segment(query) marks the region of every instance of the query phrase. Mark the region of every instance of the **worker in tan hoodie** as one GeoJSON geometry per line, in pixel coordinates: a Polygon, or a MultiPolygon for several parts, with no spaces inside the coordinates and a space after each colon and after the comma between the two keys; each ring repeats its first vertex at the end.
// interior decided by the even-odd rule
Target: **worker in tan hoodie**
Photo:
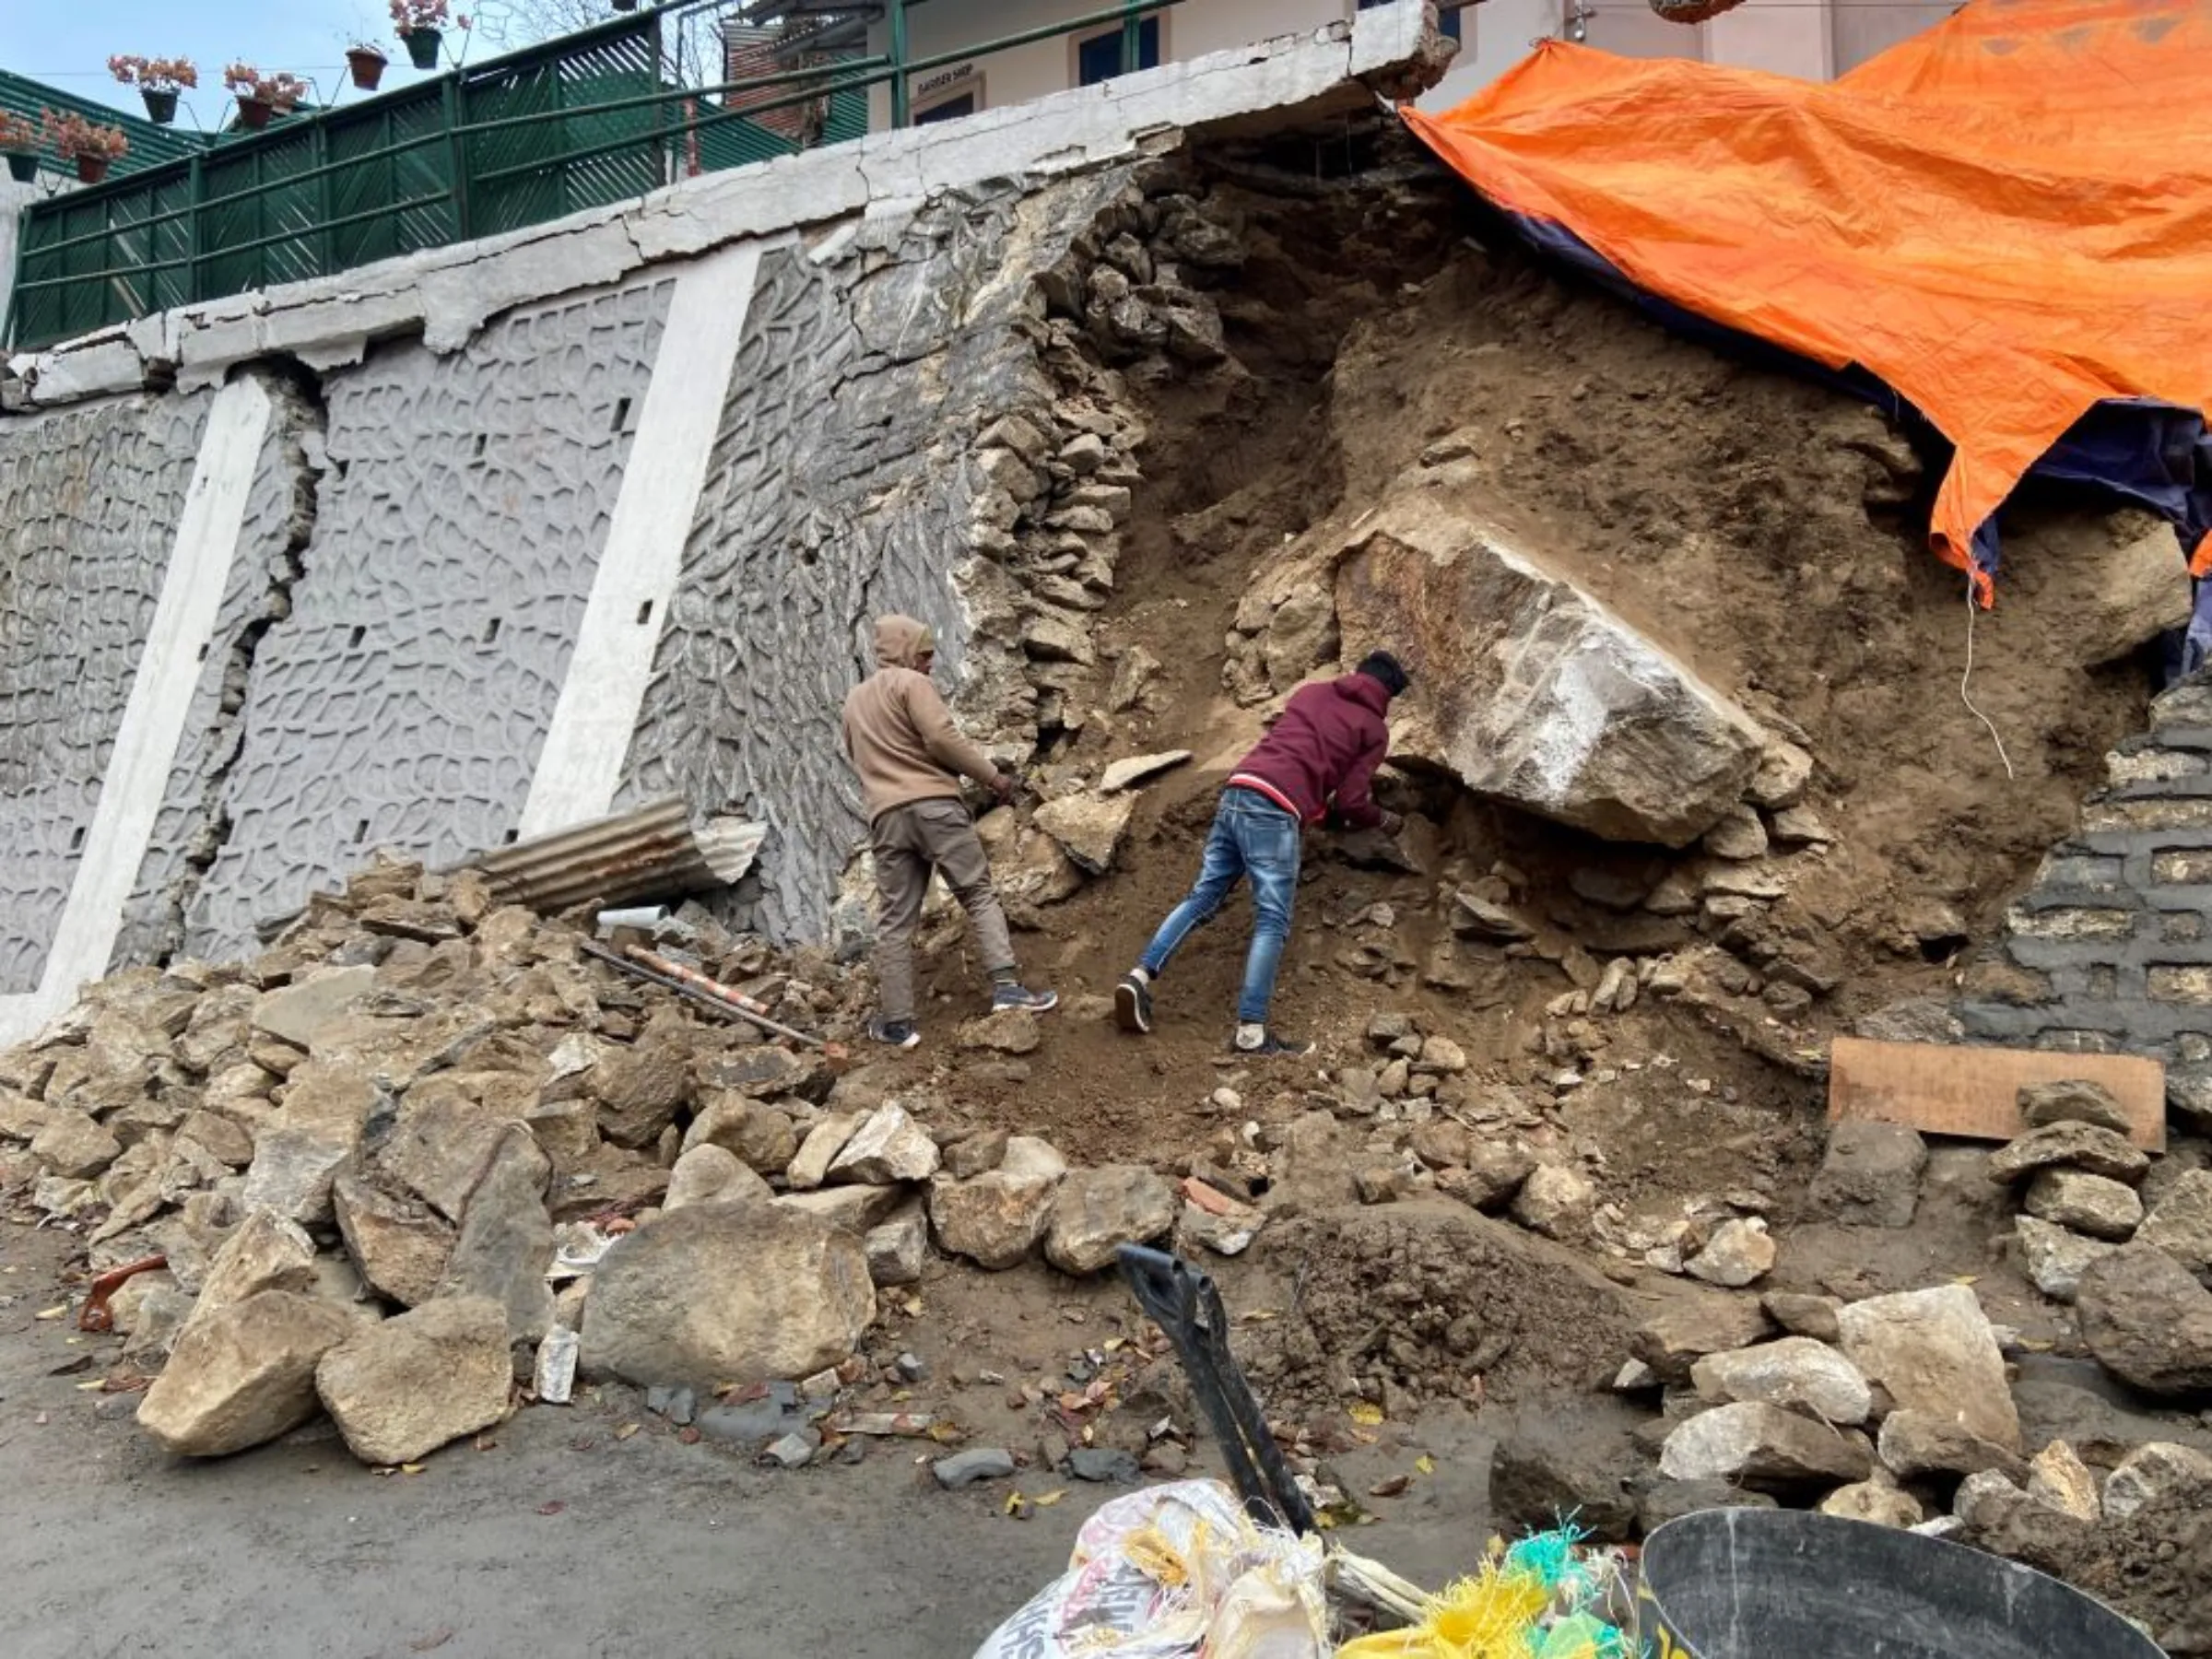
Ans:
{"type": "Polygon", "coordinates": [[[1002,803],[1012,799],[1016,782],[959,732],[930,678],[935,646],[931,629],[911,618],[889,614],[875,623],[877,671],[849,693],[842,711],[842,744],[861,782],[878,894],[877,946],[878,1018],[868,1027],[871,1038],[906,1050],[917,1045],[912,944],[934,867],[969,913],[993,988],[993,1008],[1043,1011],[1057,1006],[1056,994],[1021,985],[1006,918],[994,889],[985,854],[959,791],[962,774],[989,788],[1002,803]]]}

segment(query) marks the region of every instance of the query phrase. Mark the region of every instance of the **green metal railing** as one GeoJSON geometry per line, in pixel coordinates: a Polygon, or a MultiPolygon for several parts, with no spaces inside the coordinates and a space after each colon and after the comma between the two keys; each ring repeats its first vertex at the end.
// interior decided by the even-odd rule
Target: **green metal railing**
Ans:
{"type": "Polygon", "coordinates": [[[888,52],[697,88],[665,84],[661,16],[696,0],[663,0],[665,4],[360,104],[288,118],[263,131],[223,138],[194,157],[35,204],[25,212],[6,338],[28,349],[169,309],[348,269],[391,256],[515,229],[641,195],[677,177],[794,153],[803,146],[757,119],[771,111],[815,104],[826,112],[814,143],[838,143],[865,132],[868,88],[888,82],[892,125],[908,125],[913,76],[1006,50],[1121,24],[1123,65],[1137,65],[1141,20],[1182,0],[1124,0],[1077,18],[918,59],[910,55],[905,0],[888,0],[888,52]]]}

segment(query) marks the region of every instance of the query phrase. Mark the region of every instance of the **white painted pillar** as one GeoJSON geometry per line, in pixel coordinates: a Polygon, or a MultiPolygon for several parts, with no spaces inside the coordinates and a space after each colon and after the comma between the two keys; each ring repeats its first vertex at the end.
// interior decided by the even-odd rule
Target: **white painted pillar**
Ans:
{"type": "Polygon", "coordinates": [[[638,425],[583,617],[519,826],[522,840],[609,815],[667,615],[680,577],[683,554],[724,410],[759,269],[759,245],[748,242],[694,262],[677,276],[638,425]]]}
{"type": "MultiPolygon", "coordinates": [[[[221,387],[211,406],[146,643],[137,665],[71,887],[36,991],[0,998],[0,1042],[22,1040],[74,1003],[83,984],[105,975],[120,932],[124,912],[148,851],[230,576],[274,406],[258,380],[245,375],[221,387]]],[[[113,478],[108,487],[127,490],[132,481],[113,478]]]]}

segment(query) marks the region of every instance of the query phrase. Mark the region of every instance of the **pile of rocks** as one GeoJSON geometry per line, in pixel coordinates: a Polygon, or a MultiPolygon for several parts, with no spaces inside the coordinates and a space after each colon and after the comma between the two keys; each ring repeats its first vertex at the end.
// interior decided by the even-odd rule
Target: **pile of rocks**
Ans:
{"type": "MultiPolygon", "coordinates": [[[[845,1361],[877,1315],[877,1288],[917,1280],[932,1248],[995,1269],[1039,1253],[1071,1275],[1105,1269],[1122,1241],[1161,1240],[1185,1218],[1198,1238],[1233,1242],[1224,1217],[1140,1166],[1074,1171],[1043,1141],[924,1125],[926,1101],[888,1100],[882,1078],[804,1048],[772,1045],[585,957],[579,926],[493,903],[481,880],[383,860],[312,905],[275,947],[247,965],[127,971],[90,988],[80,1006],[0,1060],[0,1186],[37,1215],[84,1232],[95,1273],[160,1256],[112,1296],[128,1363],[151,1373],[139,1421],[171,1451],[210,1456],[260,1443],[327,1407],[357,1453],[375,1463],[401,1462],[499,1418],[518,1378],[565,1390],[564,1355],[594,1375],[703,1387],[808,1376],[845,1361]]],[[[784,959],[722,934],[703,916],[686,925],[694,958],[787,1024],[849,1030],[854,994],[818,955],[784,959]]],[[[1017,1050],[1038,1041],[1027,1014],[984,1020],[963,1040],[1017,1050]]]]}
{"type": "Polygon", "coordinates": [[[2172,1440],[2124,1445],[2102,1436],[2078,1446],[2056,1437],[2030,1452],[1999,1330],[1988,1322],[1971,1287],[1948,1285],[1842,1303],[1828,1297],[1773,1293],[1758,1300],[1707,1292],[1682,1297],[1638,1330],[1616,1387],[1631,1397],[1658,1398],[1661,1413],[1635,1437],[1644,1454],[1598,1468],[1561,1452],[1540,1430],[1501,1445],[1492,1476],[1493,1498],[1507,1519],[1541,1520],[1532,1510],[1574,1490],[1586,1524],[1619,1539],[1702,1508],[1791,1505],[1943,1536],[1956,1535],[2017,1554],[2023,1535],[2125,1521],[2149,1505],[2212,1480],[2212,1456],[2172,1440]]]}

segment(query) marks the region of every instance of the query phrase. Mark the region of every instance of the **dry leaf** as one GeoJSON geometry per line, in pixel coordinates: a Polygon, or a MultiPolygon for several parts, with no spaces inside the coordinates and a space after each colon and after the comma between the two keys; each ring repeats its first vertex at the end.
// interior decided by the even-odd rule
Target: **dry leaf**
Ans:
{"type": "Polygon", "coordinates": [[[37,1312],[34,1316],[37,1321],[53,1321],[62,1317],[69,1311],[66,1303],[37,1312]]]}
{"type": "Polygon", "coordinates": [[[399,1467],[402,1473],[411,1476],[418,1475],[424,1471],[426,1465],[418,1463],[403,1463],[399,1467]]]}
{"type": "Polygon", "coordinates": [[[1434,1459],[1430,1455],[1424,1453],[1416,1461],[1415,1467],[1417,1472],[1425,1476],[1433,1474],[1435,1467],[1434,1459]]]}
{"type": "Polygon", "coordinates": [[[615,1432],[615,1436],[618,1441],[626,1441],[639,1432],[641,1425],[636,1422],[622,1424],[615,1432]]]}
{"type": "Polygon", "coordinates": [[[1404,1473],[1384,1478],[1370,1488],[1370,1497],[1387,1499],[1402,1496],[1408,1488],[1411,1483],[1411,1477],[1404,1473]]]}
{"type": "Polygon", "coordinates": [[[1352,1405],[1347,1413],[1351,1420],[1363,1427],[1373,1427],[1381,1424],[1386,1419],[1381,1407],[1370,1402],[1361,1401],[1352,1405]]]}
{"type": "Polygon", "coordinates": [[[1049,1507],[1061,1501],[1065,1495],[1065,1488],[1057,1488],[1033,1497],[1030,1500],[1039,1507],[1049,1507]]]}

